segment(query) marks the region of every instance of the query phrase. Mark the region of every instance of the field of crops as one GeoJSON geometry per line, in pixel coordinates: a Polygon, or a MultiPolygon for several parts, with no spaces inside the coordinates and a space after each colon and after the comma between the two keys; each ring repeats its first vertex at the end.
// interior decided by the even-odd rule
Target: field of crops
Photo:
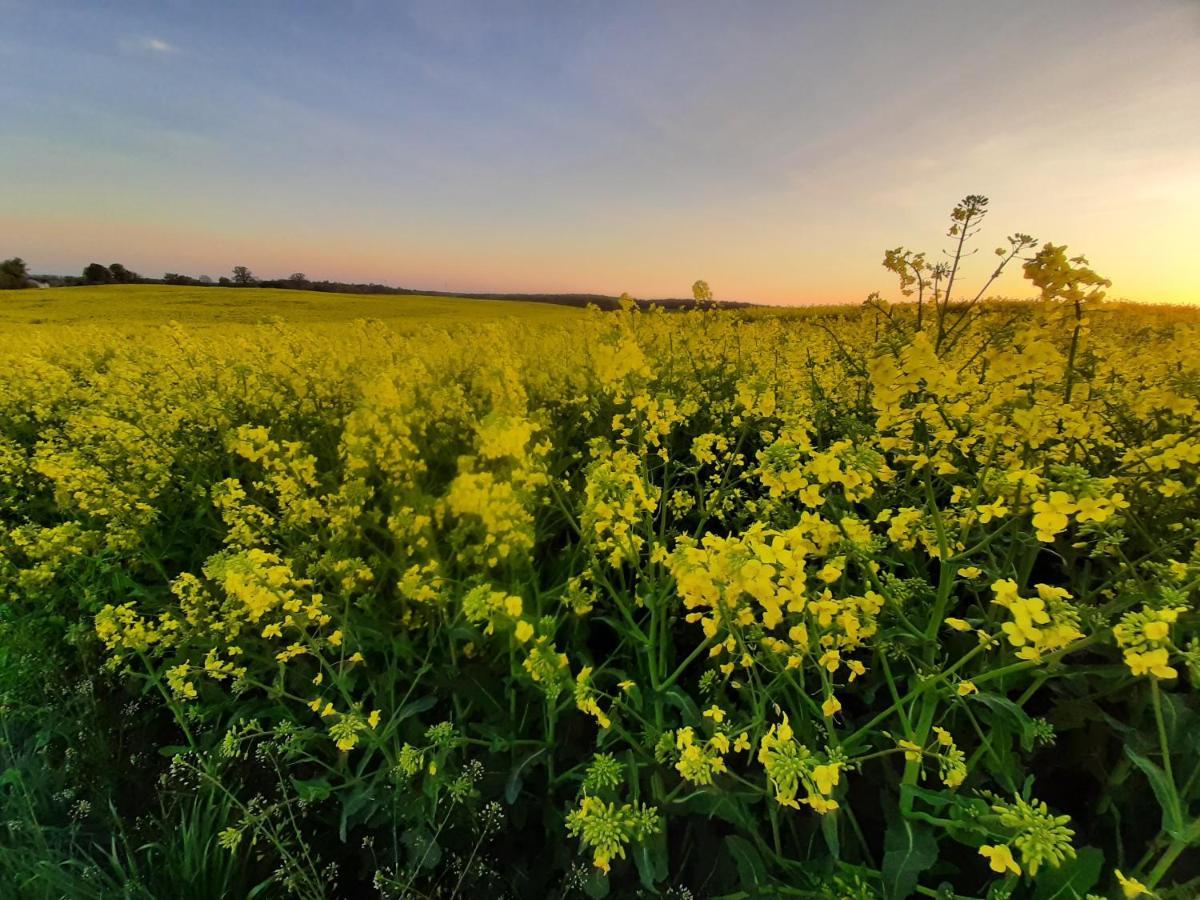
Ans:
{"type": "MultiPolygon", "coordinates": [[[[174,323],[197,327],[260,324],[282,319],[293,325],[320,325],[368,320],[385,321],[394,331],[446,321],[467,322],[515,316],[525,321],[552,321],[578,314],[578,310],[544,303],[481,300],[427,295],[361,295],[320,293],[308,290],[248,289],[217,287],[184,287],[135,284],[43,289],[4,294],[0,309],[0,328],[7,332],[14,326],[42,326],[42,332],[63,326],[97,325],[110,330],[116,327],[135,330],[174,323]]],[[[26,336],[37,331],[17,330],[26,336]]]]}
{"type": "Polygon", "coordinates": [[[1026,268],[1044,301],[926,308],[882,304],[788,316],[737,311],[605,312],[433,298],[338,298],[229,291],[130,287],[26,292],[0,303],[0,879],[9,897],[1037,897],[1194,897],[1200,889],[1200,627],[1200,312],[1103,303],[1089,271],[1050,247],[1026,268]]]}

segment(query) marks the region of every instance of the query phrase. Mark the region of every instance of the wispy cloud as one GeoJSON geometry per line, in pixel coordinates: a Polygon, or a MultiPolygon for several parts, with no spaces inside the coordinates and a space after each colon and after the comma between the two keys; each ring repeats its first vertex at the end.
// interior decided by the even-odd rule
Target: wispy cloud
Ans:
{"type": "Polygon", "coordinates": [[[179,49],[173,44],[160,38],[151,36],[127,38],[121,41],[121,48],[127,51],[140,52],[158,55],[168,55],[176,53],[179,49]]]}

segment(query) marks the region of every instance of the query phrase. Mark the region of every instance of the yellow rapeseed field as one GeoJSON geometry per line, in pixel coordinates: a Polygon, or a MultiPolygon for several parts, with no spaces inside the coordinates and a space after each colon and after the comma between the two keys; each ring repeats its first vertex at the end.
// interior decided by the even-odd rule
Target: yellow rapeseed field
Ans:
{"type": "Polygon", "coordinates": [[[613,312],[424,297],[338,297],[298,292],[132,287],[33,291],[0,300],[0,593],[9,675],[0,685],[8,753],[41,727],[43,770],[55,781],[34,824],[9,830],[0,878],[73,871],[95,896],[154,896],[163,872],[239,896],[259,885],[269,896],[637,896],[978,897],[1191,896],[1200,826],[1197,588],[1200,580],[1200,314],[1194,309],[1105,304],[1095,273],[1048,245],[1025,268],[1042,301],[955,306],[886,304],[784,315],[767,311],[613,312]],[[183,834],[143,853],[140,821],[183,834]]]}
{"type": "Polygon", "coordinates": [[[544,303],[485,300],[423,295],[372,295],[325,293],[308,290],[254,289],[127,284],[43,289],[8,293],[0,305],[0,330],[9,331],[16,326],[44,326],[43,330],[59,326],[97,325],[112,328],[142,329],[149,326],[177,323],[192,326],[262,324],[280,318],[293,325],[343,323],[359,320],[379,320],[399,329],[447,321],[475,321],[514,317],[527,321],[556,321],[579,313],[573,308],[544,303]]]}

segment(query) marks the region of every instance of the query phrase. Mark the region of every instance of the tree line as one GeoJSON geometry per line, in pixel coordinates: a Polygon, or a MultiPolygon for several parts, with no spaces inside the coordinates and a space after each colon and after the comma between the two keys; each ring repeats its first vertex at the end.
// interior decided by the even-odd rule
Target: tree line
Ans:
{"type": "MultiPolygon", "coordinates": [[[[207,275],[193,276],[168,271],[160,278],[143,276],[116,262],[106,265],[96,262],[88,264],[79,276],[31,275],[25,262],[18,256],[0,263],[0,289],[19,289],[52,286],[61,287],[127,284],[157,284],[204,287],[271,288],[320,292],[409,296],[420,295],[551,303],[581,307],[592,305],[605,309],[616,309],[622,300],[614,296],[588,293],[548,294],[526,293],[467,293],[404,288],[375,283],[355,283],[310,279],[302,272],[294,272],[286,278],[260,280],[247,265],[234,266],[229,275],[214,279],[207,275]]],[[[702,297],[693,287],[693,298],[669,298],[637,302],[641,306],[654,305],[671,309],[710,305],[741,308],[752,304],[726,301],[714,303],[705,283],[702,297]]]]}

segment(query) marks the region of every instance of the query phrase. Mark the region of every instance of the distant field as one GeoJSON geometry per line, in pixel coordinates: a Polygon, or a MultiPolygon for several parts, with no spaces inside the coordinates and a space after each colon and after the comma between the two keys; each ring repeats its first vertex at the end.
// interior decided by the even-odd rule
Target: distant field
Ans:
{"type": "Polygon", "coordinates": [[[532,321],[555,321],[580,315],[579,309],[542,303],[469,299],[456,297],[339,294],[277,289],[208,288],[158,285],[110,285],[5,292],[0,297],[0,327],[50,325],[150,325],[174,322],[191,325],[256,324],[278,317],[292,323],[326,323],[376,318],[397,325],[404,321],[481,320],[515,317],[532,321]]]}

